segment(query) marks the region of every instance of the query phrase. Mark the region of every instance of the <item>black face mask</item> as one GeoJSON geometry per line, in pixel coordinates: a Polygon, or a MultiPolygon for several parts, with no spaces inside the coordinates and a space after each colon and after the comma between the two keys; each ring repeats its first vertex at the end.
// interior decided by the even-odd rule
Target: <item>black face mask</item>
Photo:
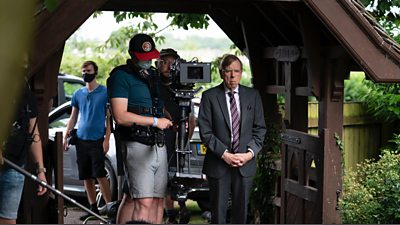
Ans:
{"type": "Polygon", "coordinates": [[[89,83],[94,80],[94,79],[96,75],[96,73],[92,74],[84,73],[83,75],[82,73],[82,78],[83,78],[85,82],[89,83]]]}

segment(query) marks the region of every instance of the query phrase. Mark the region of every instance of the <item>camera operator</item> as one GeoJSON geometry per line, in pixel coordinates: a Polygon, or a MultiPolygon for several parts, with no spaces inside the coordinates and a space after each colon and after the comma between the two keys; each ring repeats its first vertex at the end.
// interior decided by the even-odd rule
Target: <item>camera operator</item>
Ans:
{"type": "MultiPolygon", "coordinates": [[[[132,220],[143,220],[152,223],[161,223],[163,216],[163,201],[166,194],[167,178],[167,153],[164,144],[164,140],[163,131],[171,126],[172,122],[164,117],[162,101],[158,99],[159,82],[157,82],[157,72],[154,67],[151,67],[152,59],[157,59],[160,55],[156,48],[153,39],[149,36],[145,34],[137,34],[129,41],[129,53],[132,58],[127,60],[127,64],[114,68],[110,75],[109,82],[111,105],[113,115],[121,135],[124,157],[125,174],[129,191],[128,195],[125,193],[119,209],[119,214],[125,214],[123,219],[125,220],[127,212],[133,204],[132,220]]],[[[122,223],[125,221],[116,221],[122,223]]]]}
{"type": "MultiPolygon", "coordinates": [[[[180,58],[176,51],[170,48],[160,50],[160,58],[157,62],[157,67],[161,75],[162,84],[161,89],[161,95],[163,99],[165,105],[166,111],[170,114],[172,121],[177,122],[181,119],[180,116],[180,110],[179,105],[175,98],[173,93],[168,89],[172,84],[171,73],[171,66],[175,61],[180,58]]],[[[168,165],[170,171],[177,167],[176,154],[176,144],[177,128],[173,129],[168,129],[165,131],[166,139],[167,154],[168,158],[168,165]]],[[[174,202],[171,198],[170,191],[168,191],[167,196],[165,202],[165,209],[167,218],[165,223],[177,223],[176,216],[177,218],[177,213],[174,207],[174,202]]],[[[186,209],[185,202],[179,202],[180,208],[180,223],[185,223],[189,222],[190,216],[189,211],[186,209]]],[[[189,125],[188,140],[192,135],[194,130],[195,124],[195,117],[190,113],[189,120],[189,125]]]]}

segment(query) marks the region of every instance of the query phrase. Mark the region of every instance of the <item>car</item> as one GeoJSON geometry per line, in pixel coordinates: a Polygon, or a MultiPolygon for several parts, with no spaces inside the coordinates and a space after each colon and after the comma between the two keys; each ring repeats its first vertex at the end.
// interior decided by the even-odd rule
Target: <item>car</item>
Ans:
{"type": "MultiPolygon", "coordinates": [[[[205,152],[205,148],[201,142],[197,125],[189,143],[187,151],[190,158],[186,157],[185,164],[182,170],[178,173],[170,167],[169,176],[170,183],[175,184],[175,193],[179,193],[178,199],[186,201],[188,198],[197,202],[200,209],[204,211],[209,210],[209,191],[207,182],[204,175],[201,173],[205,152]]],[[[79,180],[76,159],[76,147],[72,144],[67,151],[64,152],[63,161],[64,166],[63,170],[64,176],[64,192],[68,195],[86,197],[83,181],[79,180]]],[[[49,114],[49,142],[54,142],[56,132],[62,132],[64,136],[66,130],[66,126],[72,110],[71,102],[68,101],[52,110],[49,114]]],[[[110,185],[113,200],[117,200],[118,196],[118,187],[122,186],[117,183],[117,166],[115,140],[113,134],[110,136],[110,148],[106,156],[105,167],[110,185]]],[[[102,205],[99,190],[97,186],[97,194],[98,205],[102,205]]],[[[195,110],[199,107],[195,105],[195,110]]]]}
{"type": "Polygon", "coordinates": [[[86,84],[81,77],[76,76],[68,74],[60,73],[59,72],[57,79],[57,95],[53,97],[52,109],[53,109],[61,105],[66,102],[71,100],[73,93],[80,88],[85,86],[86,84]]]}

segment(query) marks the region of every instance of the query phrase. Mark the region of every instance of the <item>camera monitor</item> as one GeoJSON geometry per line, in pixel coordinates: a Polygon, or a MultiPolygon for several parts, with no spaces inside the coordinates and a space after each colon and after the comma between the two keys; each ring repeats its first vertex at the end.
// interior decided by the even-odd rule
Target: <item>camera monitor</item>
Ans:
{"type": "Polygon", "coordinates": [[[184,62],[180,63],[180,83],[210,83],[211,81],[211,63],[203,63],[187,62],[184,62]]]}

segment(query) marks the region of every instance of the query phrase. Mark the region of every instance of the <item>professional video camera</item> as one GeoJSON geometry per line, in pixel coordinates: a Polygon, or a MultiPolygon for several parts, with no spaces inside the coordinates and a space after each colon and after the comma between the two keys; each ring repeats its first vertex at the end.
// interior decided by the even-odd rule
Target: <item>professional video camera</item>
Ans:
{"type": "Polygon", "coordinates": [[[177,89],[183,89],[185,90],[192,89],[196,83],[211,83],[211,63],[200,63],[197,59],[189,62],[183,59],[179,58],[174,61],[174,62],[171,66],[171,79],[173,86],[177,89]]]}
{"type": "Polygon", "coordinates": [[[179,58],[170,66],[170,78],[171,84],[169,87],[170,92],[173,92],[174,100],[179,106],[179,110],[178,133],[176,148],[176,158],[177,162],[176,171],[169,174],[170,189],[172,194],[172,198],[176,200],[180,203],[186,201],[189,193],[200,192],[206,191],[204,175],[198,172],[197,173],[191,170],[191,159],[192,149],[189,148],[186,127],[191,109],[192,100],[202,87],[195,89],[194,86],[198,83],[207,83],[211,82],[211,63],[201,63],[195,60],[188,62],[179,58]]]}

